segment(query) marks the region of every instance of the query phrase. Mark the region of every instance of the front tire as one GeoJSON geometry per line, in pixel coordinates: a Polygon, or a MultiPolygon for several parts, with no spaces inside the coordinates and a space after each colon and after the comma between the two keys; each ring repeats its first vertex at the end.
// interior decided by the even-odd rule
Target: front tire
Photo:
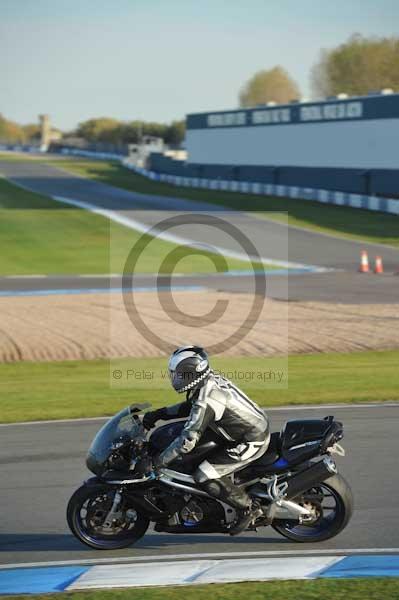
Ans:
{"type": "Polygon", "coordinates": [[[104,521],[112,505],[116,489],[104,484],[84,485],[75,491],[68,503],[67,510],[67,519],[69,527],[74,536],[89,547],[101,550],[109,550],[126,548],[138,541],[146,532],[149,525],[149,520],[141,514],[132,509],[122,508],[119,518],[108,528],[104,528],[104,521]]]}
{"type": "Polygon", "coordinates": [[[313,508],[315,515],[315,521],[301,524],[297,521],[277,520],[273,521],[272,527],[279,533],[290,540],[303,543],[320,542],[334,537],[346,527],[352,515],[354,504],[352,491],[344,478],[337,473],[322,483],[315,486],[293,501],[313,508]],[[322,503],[326,501],[334,503],[334,507],[329,509],[327,505],[322,503]]]}

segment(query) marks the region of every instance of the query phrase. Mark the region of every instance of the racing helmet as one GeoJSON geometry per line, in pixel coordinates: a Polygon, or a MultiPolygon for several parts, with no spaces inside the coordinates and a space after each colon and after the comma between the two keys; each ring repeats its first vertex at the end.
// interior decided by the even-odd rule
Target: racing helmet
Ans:
{"type": "Polygon", "coordinates": [[[196,346],[184,346],[175,350],[171,356],[168,363],[169,374],[173,388],[179,393],[186,392],[200,387],[205,383],[206,379],[210,372],[209,362],[207,353],[202,347],[196,346]]]}

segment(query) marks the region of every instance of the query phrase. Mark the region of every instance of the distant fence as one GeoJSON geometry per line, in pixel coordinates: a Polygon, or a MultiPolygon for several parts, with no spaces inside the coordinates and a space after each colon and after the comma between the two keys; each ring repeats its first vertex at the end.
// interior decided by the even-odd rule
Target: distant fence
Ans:
{"type": "Polygon", "coordinates": [[[122,158],[128,155],[128,144],[114,144],[102,142],[92,143],[87,142],[82,145],[75,145],[61,140],[56,142],[52,142],[48,151],[59,153],[65,151],[72,151],[74,150],[85,151],[97,154],[107,154],[122,158]]]}
{"type": "Polygon", "coordinates": [[[118,153],[108,152],[96,152],[88,150],[69,148],[63,148],[58,152],[63,155],[74,156],[80,156],[102,160],[114,160],[121,161],[127,157],[118,153]]]}
{"type": "Polygon", "coordinates": [[[38,144],[18,144],[12,143],[14,144],[6,143],[0,143],[0,151],[7,151],[20,152],[35,153],[40,152],[40,145],[38,144]]]}
{"type": "Polygon", "coordinates": [[[205,189],[260,195],[283,197],[321,202],[321,203],[382,212],[399,215],[399,199],[380,197],[329,190],[304,187],[281,185],[248,181],[242,181],[187,177],[165,174],[134,167],[123,161],[126,167],[152,180],[163,182],[178,186],[205,189]]]}
{"type": "Polygon", "coordinates": [[[363,169],[320,167],[271,166],[236,166],[225,164],[216,165],[206,164],[186,163],[158,153],[153,153],[150,157],[149,169],[156,172],[183,177],[256,182],[259,183],[328,190],[367,195],[376,195],[390,197],[399,197],[399,170],[393,169],[363,169]]]}

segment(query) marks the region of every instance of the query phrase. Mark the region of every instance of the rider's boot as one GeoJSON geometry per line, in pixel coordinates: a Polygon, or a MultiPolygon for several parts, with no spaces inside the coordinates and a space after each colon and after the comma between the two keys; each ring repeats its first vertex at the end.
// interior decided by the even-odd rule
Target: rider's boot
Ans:
{"type": "Polygon", "coordinates": [[[229,530],[230,535],[236,535],[247,529],[256,519],[263,515],[263,512],[259,505],[253,503],[251,499],[243,489],[233,484],[229,477],[225,477],[215,480],[209,480],[204,483],[204,488],[212,495],[218,498],[236,509],[237,517],[235,521],[229,530]]]}
{"type": "Polygon", "coordinates": [[[263,512],[260,506],[256,503],[251,502],[251,505],[245,509],[241,509],[237,510],[237,518],[235,522],[229,530],[229,534],[233,536],[239,534],[248,529],[250,525],[263,515],[263,512]]]}

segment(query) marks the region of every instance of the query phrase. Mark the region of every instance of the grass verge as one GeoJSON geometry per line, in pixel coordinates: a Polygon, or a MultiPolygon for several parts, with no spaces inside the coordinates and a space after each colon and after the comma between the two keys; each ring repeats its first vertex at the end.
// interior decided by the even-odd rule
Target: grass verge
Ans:
{"type": "Polygon", "coordinates": [[[351,239],[370,241],[399,247],[399,220],[391,215],[363,210],[322,204],[317,202],[219,191],[200,190],[180,187],[150,180],[128,170],[116,162],[70,159],[63,158],[49,162],[54,168],[58,166],[79,175],[121,188],[145,194],[179,197],[226,206],[237,210],[258,211],[260,215],[275,220],[287,220],[285,215],[279,217],[278,212],[288,213],[288,224],[351,239]]]}
{"type": "MultiPolygon", "coordinates": [[[[142,234],[115,223],[111,224],[107,218],[54,201],[45,196],[21,189],[0,177],[0,237],[1,241],[0,266],[0,275],[71,274],[101,274],[110,272],[110,258],[112,258],[111,272],[122,272],[127,255],[137,241],[142,238],[142,234]]],[[[165,272],[194,273],[210,273],[218,271],[251,269],[250,263],[229,258],[224,261],[221,257],[205,251],[197,252],[194,256],[185,246],[179,246],[153,238],[139,259],[135,269],[135,273],[147,273],[158,272],[161,263],[172,250],[176,250],[175,260],[165,267],[165,272]]],[[[264,265],[268,270],[274,267],[264,265]]]]}
{"type": "MultiPolygon", "coordinates": [[[[107,360],[32,363],[24,362],[0,365],[0,423],[37,420],[87,417],[111,415],[124,406],[136,402],[149,402],[155,407],[175,403],[181,400],[165,381],[161,386],[157,380],[127,388],[110,387],[110,364],[107,360]]],[[[289,374],[288,387],[252,386],[244,381],[238,384],[255,400],[264,407],[307,404],[355,403],[397,400],[399,385],[399,351],[384,351],[344,354],[292,355],[288,358],[289,374]]],[[[213,362],[214,367],[224,371],[237,369],[241,371],[260,370],[267,368],[268,362],[265,358],[240,357],[236,358],[216,358],[213,362]]],[[[126,368],[133,367],[136,371],[166,371],[166,358],[130,359],[125,361],[126,368]]]]}
{"type": "MultiPolygon", "coordinates": [[[[215,600],[240,600],[244,597],[254,600],[318,600],[326,598],[334,598],[334,600],[396,600],[399,596],[399,578],[394,578],[356,578],[352,579],[323,579],[304,581],[276,581],[229,584],[198,585],[161,588],[146,588],[119,590],[98,590],[68,593],[38,595],[34,598],[44,598],[50,600],[178,600],[182,598],[186,600],[207,600],[211,597],[215,600]]],[[[33,596],[2,596],[6,600],[28,598],[33,596]]]]}

